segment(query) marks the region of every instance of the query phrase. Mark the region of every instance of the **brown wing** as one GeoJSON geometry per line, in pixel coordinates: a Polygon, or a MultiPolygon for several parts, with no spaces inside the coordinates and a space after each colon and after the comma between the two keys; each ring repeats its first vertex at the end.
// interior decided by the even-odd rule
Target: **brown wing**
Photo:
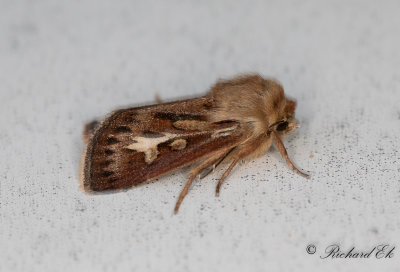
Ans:
{"type": "Polygon", "coordinates": [[[170,172],[208,157],[218,150],[235,146],[242,142],[244,137],[238,123],[231,121],[212,123],[208,121],[207,114],[214,105],[213,99],[204,97],[165,104],[120,110],[113,113],[100,124],[90,139],[84,156],[83,183],[86,190],[95,191],[113,190],[127,188],[156,178],[170,172]]]}

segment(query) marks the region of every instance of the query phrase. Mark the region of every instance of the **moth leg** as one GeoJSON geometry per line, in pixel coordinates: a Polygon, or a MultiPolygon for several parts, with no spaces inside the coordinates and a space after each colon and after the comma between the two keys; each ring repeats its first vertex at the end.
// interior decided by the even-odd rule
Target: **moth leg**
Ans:
{"type": "Polygon", "coordinates": [[[302,172],[296,168],[290,159],[287,152],[285,147],[283,143],[279,137],[276,133],[277,132],[272,132],[273,140],[273,141],[275,145],[279,151],[281,155],[286,161],[288,166],[297,174],[308,179],[311,177],[309,175],[302,172]]]}
{"type": "Polygon", "coordinates": [[[210,157],[203,162],[191,171],[189,178],[185,186],[180,194],[174,209],[175,214],[177,213],[181,204],[189,189],[192,182],[201,170],[213,163],[220,158],[220,157],[225,155],[226,151],[225,149],[223,152],[219,152],[216,154],[210,157]]]}
{"type": "Polygon", "coordinates": [[[203,173],[200,178],[201,179],[205,178],[207,176],[217,168],[222,162],[234,149],[233,147],[232,149],[227,152],[227,153],[217,160],[206,167],[208,167],[212,166],[211,168],[206,171],[208,172],[203,173]]]}
{"type": "Polygon", "coordinates": [[[233,168],[238,162],[240,159],[240,157],[236,157],[233,161],[228,168],[221,177],[217,185],[216,190],[216,196],[219,196],[220,188],[222,184],[225,179],[229,174],[233,168]]]}
{"type": "Polygon", "coordinates": [[[242,148],[235,156],[233,160],[233,161],[228,168],[221,177],[217,185],[216,190],[216,196],[219,196],[220,188],[225,179],[229,174],[234,167],[239,161],[255,151],[265,139],[266,135],[262,135],[256,139],[251,145],[248,145],[242,148]]]}

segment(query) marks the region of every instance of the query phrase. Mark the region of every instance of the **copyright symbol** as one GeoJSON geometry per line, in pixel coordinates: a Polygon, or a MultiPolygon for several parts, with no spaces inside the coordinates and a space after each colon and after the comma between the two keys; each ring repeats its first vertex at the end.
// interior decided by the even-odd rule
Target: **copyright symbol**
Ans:
{"type": "Polygon", "coordinates": [[[306,250],[308,254],[314,254],[316,251],[316,246],[312,244],[311,244],[307,246],[306,250]]]}

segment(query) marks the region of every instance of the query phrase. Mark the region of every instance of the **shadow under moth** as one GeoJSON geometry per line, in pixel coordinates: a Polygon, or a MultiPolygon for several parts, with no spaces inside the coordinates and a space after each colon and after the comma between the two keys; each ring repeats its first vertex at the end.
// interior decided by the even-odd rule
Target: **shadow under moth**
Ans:
{"type": "Polygon", "coordinates": [[[296,168],[291,161],[281,139],[286,135],[299,127],[295,114],[296,102],[285,97],[283,87],[276,80],[265,79],[258,75],[245,75],[228,80],[218,81],[205,96],[197,98],[115,111],[101,122],[95,121],[85,126],[84,137],[87,144],[83,157],[83,164],[81,168],[81,177],[84,189],[88,192],[96,192],[125,189],[153,180],[166,174],[189,165],[193,165],[187,182],[179,196],[174,211],[177,212],[193,181],[198,175],[201,179],[223,162],[231,163],[220,178],[216,187],[216,195],[219,195],[221,185],[234,167],[241,160],[256,157],[266,153],[273,143],[292,170],[305,178],[310,177],[296,168]]]}

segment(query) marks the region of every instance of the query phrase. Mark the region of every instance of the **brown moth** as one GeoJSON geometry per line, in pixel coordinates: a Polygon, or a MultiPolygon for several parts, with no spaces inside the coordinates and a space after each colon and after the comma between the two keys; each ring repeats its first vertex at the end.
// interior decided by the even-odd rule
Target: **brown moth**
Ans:
{"type": "Polygon", "coordinates": [[[178,199],[175,208],[176,214],[195,176],[205,176],[223,161],[231,163],[219,180],[216,189],[216,195],[219,195],[221,185],[233,168],[240,160],[259,156],[267,152],[273,142],[293,172],[307,178],[310,177],[296,168],[291,161],[282,142],[281,138],[298,128],[298,123],[295,117],[296,102],[285,97],[283,87],[277,82],[254,74],[217,82],[205,96],[192,99],[141,107],[117,110],[101,122],[93,122],[87,125],[84,134],[88,143],[83,156],[82,181],[85,190],[91,192],[125,189],[157,178],[171,172],[189,165],[195,165],[190,173],[189,178],[178,199]]]}

